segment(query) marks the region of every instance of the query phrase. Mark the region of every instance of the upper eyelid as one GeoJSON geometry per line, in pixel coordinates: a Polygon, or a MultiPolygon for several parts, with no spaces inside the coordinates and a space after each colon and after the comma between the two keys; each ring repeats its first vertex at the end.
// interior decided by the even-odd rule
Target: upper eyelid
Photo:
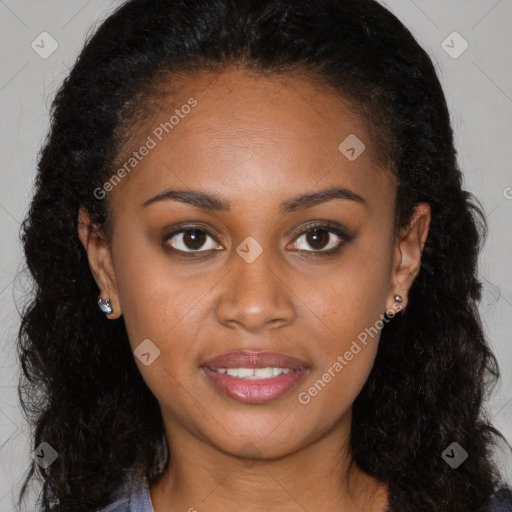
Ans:
{"type": "MultiPolygon", "coordinates": [[[[322,229],[330,233],[334,234],[338,237],[348,241],[352,238],[346,233],[344,226],[332,225],[327,221],[322,222],[318,221],[319,222],[314,222],[302,228],[292,241],[294,241],[305,234],[314,229],[322,229]]],[[[213,239],[217,243],[219,243],[214,235],[210,231],[210,230],[200,225],[191,224],[180,227],[164,236],[164,242],[173,238],[173,237],[190,230],[196,229],[203,232],[213,239]]],[[[193,253],[208,252],[207,250],[187,251],[176,250],[179,252],[186,252],[193,253]]],[[[320,250],[316,251],[305,251],[308,252],[323,252],[320,250]]]]}
{"type": "MultiPolygon", "coordinates": [[[[297,234],[293,240],[295,241],[300,238],[306,234],[310,231],[315,229],[321,229],[337,236],[341,241],[337,245],[337,247],[340,247],[351,241],[353,239],[343,227],[339,226],[330,226],[327,224],[321,224],[317,224],[309,225],[304,228],[297,234]]],[[[309,251],[304,251],[307,252],[316,253],[321,254],[327,250],[323,250],[309,251]]]]}

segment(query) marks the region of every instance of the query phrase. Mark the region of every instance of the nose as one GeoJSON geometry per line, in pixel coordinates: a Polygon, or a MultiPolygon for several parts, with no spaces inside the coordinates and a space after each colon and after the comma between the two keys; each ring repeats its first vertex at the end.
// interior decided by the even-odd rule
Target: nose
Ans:
{"type": "Polygon", "coordinates": [[[254,261],[249,264],[241,258],[234,262],[235,266],[224,284],[216,309],[217,318],[220,323],[230,328],[237,327],[253,333],[263,331],[271,327],[283,326],[289,324],[294,320],[296,313],[292,300],[293,296],[292,286],[282,268],[275,264],[273,265],[263,254],[254,261]]]}

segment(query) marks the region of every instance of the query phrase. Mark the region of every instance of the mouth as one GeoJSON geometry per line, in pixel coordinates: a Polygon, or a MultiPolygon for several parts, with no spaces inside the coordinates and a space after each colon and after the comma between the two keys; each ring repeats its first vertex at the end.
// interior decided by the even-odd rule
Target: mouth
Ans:
{"type": "Polygon", "coordinates": [[[245,351],[227,353],[209,360],[202,364],[200,368],[208,378],[208,382],[223,395],[244,403],[260,404],[279,398],[297,385],[310,368],[308,363],[284,354],[272,352],[256,352],[245,351]]]}

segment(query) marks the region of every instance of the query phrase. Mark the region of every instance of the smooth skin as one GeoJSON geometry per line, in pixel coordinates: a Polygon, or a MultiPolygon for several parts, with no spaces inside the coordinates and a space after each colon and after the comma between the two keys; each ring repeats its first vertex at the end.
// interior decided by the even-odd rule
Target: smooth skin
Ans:
{"type": "Polygon", "coordinates": [[[95,230],[85,209],[80,210],[79,233],[102,298],[110,298],[113,309],[110,320],[123,315],[132,349],[148,338],[160,349],[160,355],[147,367],[136,357],[141,374],[160,404],[171,455],[170,467],[149,489],[155,512],[187,511],[210,512],[303,511],[383,512],[387,503],[387,487],[352,464],[349,447],[352,404],[364,385],[374,362],[380,335],[375,336],[305,405],[298,400],[299,393],[308,390],[351,346],[360,333],[376,324],[384,312],[397,313],[394,295],[402,295],[405,308],[409,289],[418,273],[430,222],[429,204],[418,205],[410,225],[393,236],[393,215],[396,187],[390,171],[378,167],[372,139],[348,102],[333,91],[298,75],[263,77],[233,67],[219,74],[204,72],[184,77],[147,120],[134,127],[118,162],[122,164],[158,127],[193,96],[196,105],[106,197],[114,218],[111,245],[95,230]],[[273,350],[307,361],[311,368],[298,385],[277,399],[261,404],[245,404],[223,395],[211,385],[199,366],[209,358],[236,350],[273,350]],[[231,204],[230,210],[211,210],[170,199],[143,204],[168,189],[192,190],[214,195],[231,204]],[[365,202],[336,198],[282,213],[280,204],[298,196],[341,186],[361,196],[365,202]],[[337,148],[348,135],[355,133],[367,149],[352,162],[337,148]],[[301,232],[313,222],[344,225],[351,240],[345,241],[327,228],[316,236],[301,232]],[[262,254],[249,264],[235,250],[249,236],[261,246],[262,254]],[[163,240],[177,228],[199,223],[203,242],[184,232],[163,240]],[[323,257],[317,253],[341,245],[340,251],[323,257]]]}

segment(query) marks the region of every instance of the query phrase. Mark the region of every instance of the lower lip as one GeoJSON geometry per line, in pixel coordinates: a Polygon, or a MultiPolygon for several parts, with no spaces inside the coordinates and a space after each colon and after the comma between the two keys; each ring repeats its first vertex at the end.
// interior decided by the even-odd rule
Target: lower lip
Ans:
{"type": "Polygon", "coordinates": [[[217,389],[229,397],[241,402],[258,404],[270,401],[278,398],[294,387],[306,372],[306,369],[293,370],[289,373],[280,375],[270,379],[248,380],[244,379],[240,379],[224,374],[219,373],[206,367],[202,367],[210,382],[214,384],[217,389]]]}

